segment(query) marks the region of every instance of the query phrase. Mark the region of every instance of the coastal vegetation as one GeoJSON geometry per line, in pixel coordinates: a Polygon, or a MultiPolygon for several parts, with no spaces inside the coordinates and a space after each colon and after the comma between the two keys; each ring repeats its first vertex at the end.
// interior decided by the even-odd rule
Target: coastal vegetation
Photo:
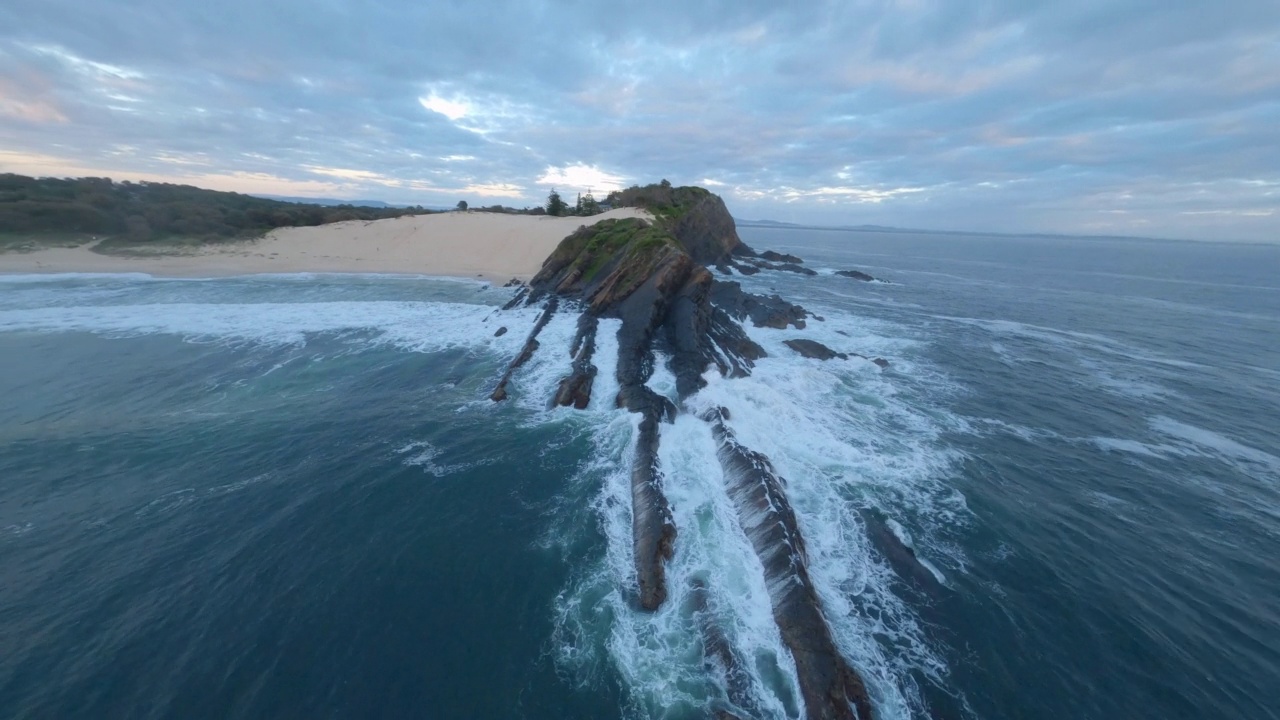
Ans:
{"type": "Polygon", "coordinates": [[[665,179],[660,182],[643,186],[632,186],[623,190],[611,192],[607,197],[606,202],[614,207],[638,207],[649,211],[657,218],[670,222],[679,221],[701,202],[715,196],[706,189],[695,186],[686,186],[674,187],[665,179]]]}
{"type": "Polygon", "coordinates": [[[49,241],[86,241],[96,237],[110,243],[187,242],[212,242],[252,238],[279,227],[319,225],[348,220],[375,220],[431,212],[419,206],[406,208],[378,208],[347,205],[325,206],[265,199],[233,192],[223,192],[166,183],[115,181],[108,178],[36,178],[12,174],[0,174],[0,236],[8,246],[49,241]]]}

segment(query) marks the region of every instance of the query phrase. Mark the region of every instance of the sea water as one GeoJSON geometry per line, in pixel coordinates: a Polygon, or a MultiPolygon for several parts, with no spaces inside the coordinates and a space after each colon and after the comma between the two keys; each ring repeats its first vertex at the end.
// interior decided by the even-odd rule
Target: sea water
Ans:
{"type": "MultiPolygon", "coordinates": [[[[655,614],[636,609],[631,553],[629,463],[637,417],[614,408],[617,320],[600,325],[595,396],[586,411],[546,407],[569,364],[574,314],[557,314],[502,405],[486,397],[536,320],[537,308],[499,311],[511,292],[477,282],[402,276],[285,275],[174,281],[140,275],[0,276],[0,715],[7,717],[149,717],[699,718],[728,701],[724,680],[704,659],[698,613],[709,612],[732,646],[754,717],[802,717],[795,669],[774,623],[762,569],[728,499],[709,426],[688,413],[661,428],[660,460],[679,535],[667,572],[671,597],[655,614]],[[707,587],[705,610],[693,598],[697,583],[707,587]]],[[[880,717],[1280,718],[1280,280],[1280,248],[1256,245],[741,228],[748,244],[800,254],[817,277],[768,272],[737,279],[750,291],[780,294],[819,315],[803,330],[747,329],[768,353],[748,379],[708,378],[688,409],[728,408],[737,439],[769,457],[787,484],[824,610],[840,649],[865,679],[880,717]],[[929,594],[898,577],[866,535],[865,510],[875,511],[939,582],[929,594]],[[799,337],[888,362],[802,359],[782,343],[799,337]],[[879,278],[869,284],[833,274],[854,267],[879,278]]],[[[676,382],[661,360],[649,386],[674,399],[676,382]]]]}

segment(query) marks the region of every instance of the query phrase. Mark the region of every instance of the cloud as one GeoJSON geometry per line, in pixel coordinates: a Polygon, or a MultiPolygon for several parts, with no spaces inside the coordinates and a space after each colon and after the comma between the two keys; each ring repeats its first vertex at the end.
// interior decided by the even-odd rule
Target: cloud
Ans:
{"type": "Polygon", "coordinates": [[[609,192],[624,187],[625,179],[621,176],[612,174],[595,167],[581,164],[576,164],[563,167],[548,167],[543,175],[536,181],[539,186],[558,186],[575,190],[588,190],[604,192],[609,192]]]}
{"type": "Polygon", "coordinates": [[[44,173],[211,180],[244,189],[287,184],[282,194],[375,197],[390,201],[453,205],[463,194],[537,204],[551,185],[568,193],[666,179],[715,187],[738,215],[799,221],[1040,232],[1129,232],[1268,240],[1280,238],[1280,7],[1272,0],[1152,5],[1144,0],[938,3],[925,0],[820,0],[800,8],[759,0],[656,0],[644,4],[564,6],[542,0],[495,0],[480,17],[472,6],[388,0],[362,5],[228,0],[216,7],[190,0],[102,0],[69,8],[63,0],[10,0],[0,10],[0,171],[39,167],[44,173]]]}
{"type": "Polygon", "coordinates": [[[419,103],[426,109],[444,116],[451,121],[457,121],[467,116],[470,110],[470,104],[463,100],[453,100],[440,97],[434,93],[429,96],[419,98],[419,103]]]}

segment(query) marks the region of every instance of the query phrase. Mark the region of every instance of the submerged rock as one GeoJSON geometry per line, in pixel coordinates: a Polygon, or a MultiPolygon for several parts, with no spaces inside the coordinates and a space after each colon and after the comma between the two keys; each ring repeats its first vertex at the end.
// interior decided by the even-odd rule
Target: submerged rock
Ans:
{"type": "Polygon", "coordinates": [[[499,337],[507,333],[508,331],[507,327],[501,326],[494,332],[494,337],[499,337]]]}
{"type": "Polygon", "coordinates": [[[847,277],[868,282],[876,280],[873,276],[857,270],[843,270],[835,272],[836,275],[847,277]]]}
{"type": "Polygon", "coordinates": [[[506,387],[515,371],[530,359],[540,346],[537,336],[549,321],[558,306],[558,300],[553,297],[548,300],[542,313],[537,320],[521,351],[511,363],[490,396],[491,400],[498,402],[505,400],[508,396],[506,387]]]}
{"type": "Polygon", "coordinates": [[[702,641],[705,668],[723,690],[725,702],[713,702],[710,709],[714,718],[741,720],[747,718],[759,717],[762,713],[755,699],[752,677],[743,660],[738,656],[720,624],[709,602],[709,590],[702,578],[694,578],[690,593],[695,621],[702,641]]]}
{"type": "Polygon", "coordinates": [[[860,512],[869,540],[894,571],[903,581],[932,596],[936,596],[941,593],[943,586],[933,572],[923,565],[917,556],[914,548],[906,544],[893,532],[885,518],[877,511],[863,508],[860,512]]]}
{"type": "Polygon", "coordinates": [[[769,250],[759,253],[760,258],[766,261],[793,264],[797,264],[804,263],[802,259],[793,255],[780,253],[769,250]]]}
{"type": "Polygon", "coordinates": [[[815,271],[795,263],[781,263],[769,262],[759,259],[744,259],[734,263],[732,267],[746,274],[753,274],[761,269],[768,270],[783,271],[812,276],[817,274],[815,271]]]}
{"type": "Polygon", "coordinates": [[[837,352],[826,346],[816,341],[805,339],[789,339],[783,343],[804,357],[821,360],[829,360],[835,358],[846,359],[850,357],[845,353],[837,352]]]}

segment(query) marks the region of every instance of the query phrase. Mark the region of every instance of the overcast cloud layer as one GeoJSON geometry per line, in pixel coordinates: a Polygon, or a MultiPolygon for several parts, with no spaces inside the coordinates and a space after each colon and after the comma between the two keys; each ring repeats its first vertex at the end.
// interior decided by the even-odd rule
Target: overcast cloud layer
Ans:
{"type": "Polygon", "coordinates": [[[539,204],[553,185],[564,194],[666,178],[677,184],[703,184],[722,194],[737,217],[823,223],[875,223],[928,228],[1280,240],[1280,3],[1275,0],[817,1],[797,10],[776,1],[650,0],[642,4],[519,1],[477,3],[376,0],[7,0],[0,8],[0,171],[178,181],[226,190],[432,204],[539,204]]]}

